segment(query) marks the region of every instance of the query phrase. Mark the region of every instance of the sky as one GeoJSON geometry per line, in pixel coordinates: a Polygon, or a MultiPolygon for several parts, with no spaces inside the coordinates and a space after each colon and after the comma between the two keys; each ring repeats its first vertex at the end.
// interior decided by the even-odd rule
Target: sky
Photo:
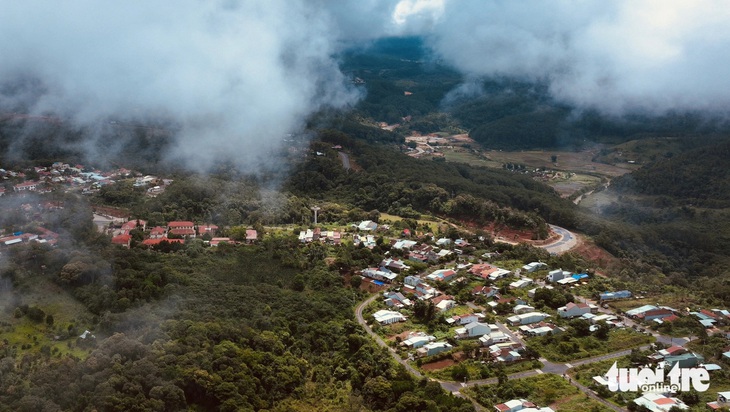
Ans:
{"type": "Polygon", "coordinates": [[[111,120],[124,121],[168,120],[177,126],[176,142],[168,157],[202,170],[224,157],[246,169],[257,169],[280,144],[288,133],[299,130],[309,115],[325,108],[348,109],[363,96],[339,69],[337,55],[341,49],[387,36],[422,35],[435,57],[459,70],[469,80],[498,76],[545,82],[554,98],[580,109],[592,109],[618,116],[637,111],[661,114],[674,110],[693,110],[725,114],[730,104],[728,65],[730,58],[730,8],[722,1],[608,1],[380,0],[181,0],[174,2],[123,2],[80,0],[62,3],[38,0],[4,3],[0,23],[0,112],[22,109],[35,113],[55,113],[75,125],[92,125],[111,120]]]}

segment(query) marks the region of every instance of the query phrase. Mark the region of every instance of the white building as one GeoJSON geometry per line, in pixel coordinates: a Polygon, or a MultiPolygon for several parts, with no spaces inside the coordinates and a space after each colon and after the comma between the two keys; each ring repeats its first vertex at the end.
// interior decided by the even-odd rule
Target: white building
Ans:
{"type": "Polygon", "coordinates": [[[406,317],[399,312],[384,310],[380,310],[372,314],[376,321],[382,325],[386,325],[406,321],[406,317]]]}
{"type": "Polygon", "coordinates": [[[550,271],[546,277],[546,280],[550,282],[556,282],[565,278],[572,277],[572,273],[568,271],[563,271],[562,269],[558,269],[556,270],[550,271]]]}
{"type": "Polygon", "coordinates": [[[550,316],[544,313],[538,312],[529,312],[523,314],[515,315],[508,318],[507,319],[508,322],[513,325],[525,325],[540,322],[550,316]]]}
{"type": "Polygon", "coordinates": [[[471,322],[463,327],[455,330],[456,335],[457,339],[475,338],[491,333],[492,329],[488,324],[477,322],[471,322]]]}

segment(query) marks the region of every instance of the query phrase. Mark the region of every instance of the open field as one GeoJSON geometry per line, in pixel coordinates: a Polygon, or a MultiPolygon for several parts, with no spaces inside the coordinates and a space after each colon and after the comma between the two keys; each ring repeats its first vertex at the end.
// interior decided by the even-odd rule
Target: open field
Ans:
{"type": "Polygon", "coordinates": [[[509,152],[505,151],[491,151],[486,153],[487,158],[500,164],[507,163],[515,163],[537,168],[547,168],[557,170],[572,171],[578,173],[588,173],[608,176],[612,177],[619,176],[632,171],[638,169],[639,165],[623,164],[613,165],[593,162],[593,158],[596,154],[598,149],[591,149],[577,152],[567,151],[552,151],[550,150],[509,152]],[[551,156],[557,156],[557,162],[553,164],[551,156]]]}

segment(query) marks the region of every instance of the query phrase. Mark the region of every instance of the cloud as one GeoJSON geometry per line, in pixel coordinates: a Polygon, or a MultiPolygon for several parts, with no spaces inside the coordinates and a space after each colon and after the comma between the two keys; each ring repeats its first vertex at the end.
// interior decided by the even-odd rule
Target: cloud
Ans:
{"type": "MultiPolygon", "coordinates": [[[[693,110],[725,113],[730,102],[730,96],[726,92],[730,84],[727,68],[730,58],[730,10],[725,2],[709,0],[691,1],[657,1],[633,2],[626,0],[613,2],[535,1],[512,2],[473,0],[446,1],[442,13],[432,16],[433,22],[423,34],[434,51],[447,62],[471,78],[478,76],[498,76],[545,82],[555,98],[582,108],[594,108],[606,113],[623,114],[637,110],[658,114],[673,110],[693,110]]],[[[402,26],[407,27],[409,23],[407,18],[402,26]]]]}
{"type": "Polygon", "coordinates": [[[308,115],[325,107],[342,108],[357,102],[358,94],[340,71],[334,57],[338,39],[332,35],[334,25],[331,15],[303,0],[232,1],[120,2],[99,2],[82,0],[60,4],[32,0],[4,5],[0,18],[0,76],[6,86],[0,94],[0,108],[10,111],[24,106],[34,113],[56,113],[74,125],[89,126],[113,119],[122,122],[164,119],[177,126],[177,137],[169,156],[192,167],[206,168],[220,159],[231,159],[246,169],[255,169],[267,160],[269,151],[278,148],[286,134],[299,129],[308,115]]]}

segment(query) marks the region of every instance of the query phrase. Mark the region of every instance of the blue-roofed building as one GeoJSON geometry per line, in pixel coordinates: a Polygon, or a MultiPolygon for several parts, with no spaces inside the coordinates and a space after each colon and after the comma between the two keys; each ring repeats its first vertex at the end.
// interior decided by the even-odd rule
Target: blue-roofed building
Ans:
{"type": "Polygon", "coordinates": [[[599,294],[599,298],[602,300],[607,300],[624,299],[629,298],[633,295],[630,291],[626,290],[620,290],[622,291],[608,292],[609,291],[605,292],[599,294]]]}
{"type": "Polygon", "coordinates": [[[589,278],[589,275],[585,273],[581,273],[583,274],[572,274],[572,277],[577,280],[580,280],[589,278]]]}
{"type": "Polygon", "coordinates": [[[656,306],[652,305],[646,305],[627,311],[626,310],[626,315],[630,316],[631,317],[635,317],[651,310],[659,309],[656,306]]]}

